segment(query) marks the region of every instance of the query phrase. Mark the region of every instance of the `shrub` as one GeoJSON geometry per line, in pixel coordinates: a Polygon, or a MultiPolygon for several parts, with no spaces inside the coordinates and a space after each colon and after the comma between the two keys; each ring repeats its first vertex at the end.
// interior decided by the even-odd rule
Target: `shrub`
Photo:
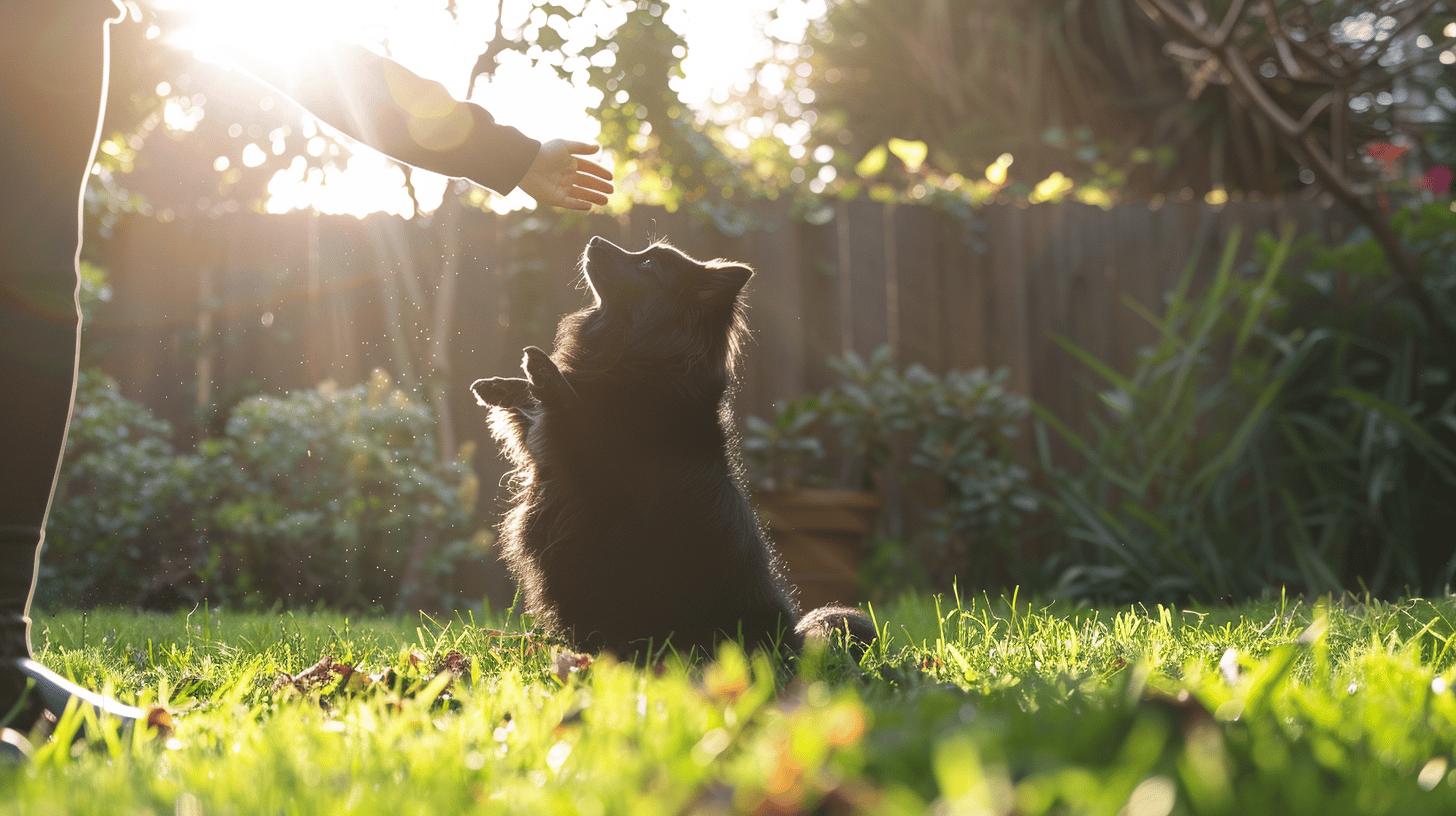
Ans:
{"type": "MultiPolygon", "coordinates": [[[[1263,241],[1264,268],[1256,277],[1235,274],[1236,238],[1205,292],[1191,295],[1190,274],[1154,322],[1161,338],[1142,352],[1133,371],[1126,375],[1068,345],[1107,385],[1100,398],[1105,411],[1083,437],[1043,410],[1038,415],[1076,451],[1076,464],[1058,471],[1050,460],[1052,504],[1072,544],[1047,564],[1060,590],[1069,594],[1129,598],[1256,596],[1277,585],[1310,592],[1362,587],[1381,593],[1444,590],[1456,567],[1449,541],[1456,505],[1456,355],[1389,275],[1368,241],[1327,252],[1286,239],[1263,241]],[[1299,271],[1287,271],[1291,257],[1300,260],[1299,271]]],[[[1456,290],[1456,216],[1440,205],[1400,215],[1397,224],[1426,265],[1425,287],[1442,303],[1456,290]]]]}
{"type": "MultiPolygon", "coordinates": [[[[1386,270],[1383,257],[1371,261],[1369,240],[1361,240],[1330,250],[1309,244],[1310,270],[1286,280],[1279,293],[1285,304],[1277,330],[1329,336],[1294,379],[1286,408],[1292,428],[1285,436],[1285,454],[1307,464],[1293,486],[1312,540],[1328,542],[1330,571],[1347,586],[1364,586],[1382,594],[1447,592],[1456,574],[1456,553],[1449,532],[1456,527],[1456,350],[1446,340],[1451,334],[1427,323],[1409,295],[1386,270]]],[[[1450,323],[1456,315],[1456,213],[1443,203],[1397,212],[1393,224],[1423,270],[1423,286],[1438,309],[1438,318],[1450,323]]]]}
{"type": "Polygon", "coordinates": [[[845,446],[881,484],[889,478],[913,489],[933,482],[939,502],[926,509],[927,531],[942,547],[949,547],[954,537],[969,537],[1004,544],[1038,505],[1029,487],[1029,472],[1015,460],[1013,448],[1028,412],[1027,400],[1004,389],[1008,371],[977,369],[936,374],[917,364],[898,371],[883,349],[866,361],[851,354],[832,363],[845,382],[828,393],[830,423],[839,429],[845,446]]]}
{"type": "Polygon", "coordinates": [[[91,604],[172,603],[206,597],[219,602],[264,605],[278,600],[350,608],[428,597],[433,604],[447,605],[455,588],[450,576],[463,557],[479,551],[472,538],[472,516],[479,483],[468,466],[469,450],[446,462],[436,453],[431,411],[392,387],[387,376],[378,371],[368,384],[342,390],[329,384],[280,396],[256,396],[237,405],[221,438],[203,440],[195,453],[178,453],[170,443],[171,429],[137,404],[125,399],[104,375],[87,371],[82,378],[43,564],[42,599],[91,604]]]}
{"type": "Polygon", "coordinates": [[[257,396],[237,405],[226,425],[225,437],[203,445],[204,466],[218,488],[207,567],[209,582],[235,596],[255,601],[326,602],[340,607],[391,603],[422,588],[402,585],[415,554],[429,554],[423,569],[407,578],[432,585],[450,571],[452,561],[469,550],[470,526],[479,484],[467,464],[470,451],[442,463],[435,449],[433,416],[428,407],[393,389],[387,376],[377,371],[369,383],[344,390],[328,384],[282,396],[257,396]]]}
{"type": "Polygon", "coordinates": [[[85,370],[80,374],[64,462],[48,525],[39,589],[41,601],[83,601],[94,604],[135,603],[187,573],[197,536],[189,501],[194,497],[199,461],[195,456],[178,455],[171,442],[171,428],[142,406],[123,397],[114,382],[99,371],[85,370]]]}
{"type": "Polygon", "coordinates": [[[827,485],[878,491],[886,501],[883,537],[878,540],[865,574],[881,584],[923,583],[926,573],[954,574],[985,567],[983,554],[1004,555],[1027,516],[1037,507],[1027,470],[1016,462],[1013,447],[1027,413],[1026,399],[1005,390],[1006,371],[973,370],[937,374],[920,365],[897,367],[887,347],[866,358],[852,354],[830,361],[841,381],[822,393],[790,401],[771,419],[749,418],[743,448],[757,487],[768,490],[827,485]],[[835,441],[827,447],[821,437],[835,441]]]}

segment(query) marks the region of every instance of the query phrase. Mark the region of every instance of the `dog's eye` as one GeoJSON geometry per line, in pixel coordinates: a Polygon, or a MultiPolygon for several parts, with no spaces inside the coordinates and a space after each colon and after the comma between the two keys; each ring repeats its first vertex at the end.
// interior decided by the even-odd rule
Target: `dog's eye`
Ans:
{"type": "Polygon", "coordinates": [[[657,271],[657,262],[653,259],[649,258],[639,262],[639,269],[642,271],[651,273],[657,271]]]}

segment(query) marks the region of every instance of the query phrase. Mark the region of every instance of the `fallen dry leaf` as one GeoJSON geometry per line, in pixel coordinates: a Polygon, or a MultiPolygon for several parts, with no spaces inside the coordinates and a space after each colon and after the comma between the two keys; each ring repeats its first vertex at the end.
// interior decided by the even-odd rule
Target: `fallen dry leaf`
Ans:
{"type": "Polygon", "coordinates": [[[747,676],[741,673],[725,671],[715,664],[709,667],[703,678],[703,687],[709,696],[720,700],[731,701],[735,700],[749,689],[749,681],[747,676]]]}
{"type": "Polygon", "coordinates": [[[553,667],[556,677],[563,683],[568,682],[572,675],[583,673],[592,665],[593,659],[591,655],[563,650],[555,653],[553,657],[553,667]]]}
{"type": "Polygon", "coordinates": [[[301,690],[305,690],[311,687],[323,685],[333,679],[335,671],[335,660],[329,656],[325,656],[312,666],[293,676],[290,680],[301,690]]]}
{"type": "Polygon", "coordinates": [[[175,731],[173,720],[167,709],[158,706],[149,709],[146,719],[146,725],[154,729],[159,737],[164,738],[171,736],[175,731]]]}
{"type": "Polygon", "coordinates": [[[357,670],[352,666],[344,665],[342,670],[335,670],[342,677],[338,688],[349,691],[360,691],[372,685],[372,679],[363,671],[357,670]]]}
{"type": "Polygon", "coordinates": [[[451,650],[445,656],[436,668],[436,672],[446,671],[458,678],[467,673],[470,668],[470,660],[459,651],[451,650]]]}
{"type": "Polygon", "coordinates": [[[332,656],[323,656],[318,662],[295,675],[279,674],[275,679],[271,688],[276,693],[291,688],[302,693],[325,686],[336,678],[340,680],[339,687],[346,689],[357,689],[368,685],[368,678],[351,664],[337,661],[332,656]]]}

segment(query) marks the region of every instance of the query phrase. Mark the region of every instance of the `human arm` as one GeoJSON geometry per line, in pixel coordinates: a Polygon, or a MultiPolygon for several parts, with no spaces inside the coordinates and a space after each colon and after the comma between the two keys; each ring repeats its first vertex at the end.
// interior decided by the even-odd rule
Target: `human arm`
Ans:
{"type": "Polygon", "coordinates": [[[596,151],[593,145],[556,140],[543,144],[496,120],[484,107],[455,99],[442,84],[420,77],[399,64],[359,46],[339,44],[300,56],[290,53],[285,61],[238,55],[237,65],[290,97],[330,126],[404,163],[444,175],[465,178],[504,195],[518,185],[540,203],[582,211],[606,202],[606,195],[612,191],[610,170],[579,156],[596,151]]]}

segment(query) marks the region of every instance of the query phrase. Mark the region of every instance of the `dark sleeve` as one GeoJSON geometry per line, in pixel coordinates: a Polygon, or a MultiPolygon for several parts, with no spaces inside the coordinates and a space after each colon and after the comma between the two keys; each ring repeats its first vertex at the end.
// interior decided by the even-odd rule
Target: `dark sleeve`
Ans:
{"type": "Polygon", "coordinates": [[[540,143],[511,127],[498,124],[483,107],[455,99],[446,88],[360,46],[339,45],[310,54],[301,64],[291,58],[286,70],[263,63],[242,62],[242,67],[278,89],[330,126],[404,163],[440,174],[467,179],[504,195],[518,184],[538,152],[540,143]]]}

